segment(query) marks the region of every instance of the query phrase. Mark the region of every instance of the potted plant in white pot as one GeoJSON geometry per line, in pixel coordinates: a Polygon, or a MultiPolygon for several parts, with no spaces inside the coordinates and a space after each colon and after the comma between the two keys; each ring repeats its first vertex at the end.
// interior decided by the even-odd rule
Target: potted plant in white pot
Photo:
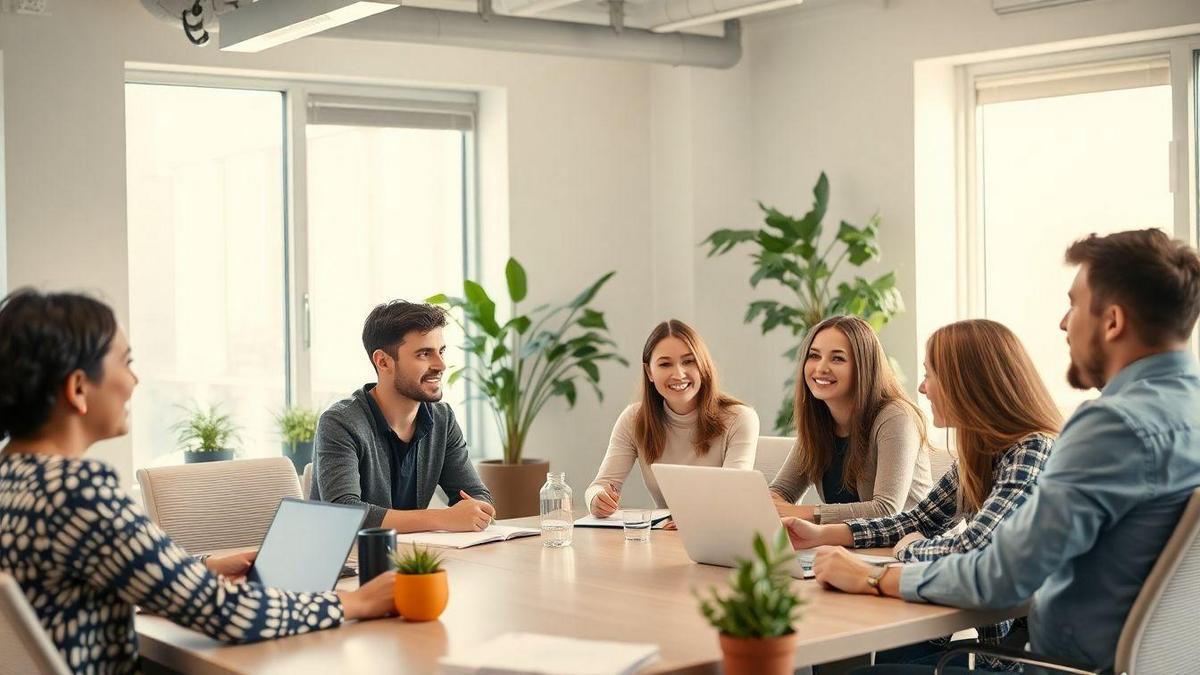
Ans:
{"type": "Polygon", "coordinates": [[[753,541],[754,557],[750,560],[738,559],[736,568],[729,576],[729,592],[722,596],[713,588],[709,589],[710,598],[700,598],[700,610],[712,626],[717,629],[724,658],[724,674],[729,675],[792,675],[794,668],[796,635],[793,624],[804,601],[793,589],[788,567],[795,555],[785,529],[781,528],[770,549],[760,533],[756,533],[753,541]]]}
{"type": "Polygon", "coordinates": [[[233,460],[236,453],[232,443],[238,439],[238,428],[227,414],[220,412],[218,406],[207,408],[199,406],[187,410],[188,416],[175,425],[178,441],[184,452],[185,463],[192,463],[233,460]]]}
{"type": "Polygon", "coordinates": [[[549,461],[524,457],[526,439],[535,418],[549,400],[561,396],[573,409],[579,387],[590,386],[601,401],[599,362],[610,360],[629,365],[616,351],[603,314],[590,306],[598,291],[616,272],[606,273],[564,305],[545,304],[521,314],[517,305],[527,297],[527,279],[525,269],[511,257],[506,266],[507,293],[511,302],[511,318],[500,324],[495,303],[480,284],[466,279],[463,298],[437,294],[426,301],[461,310],[462,319],[455,318],[467,333],[465,351],[473,358],[447,378],[450,385],[462,377],[473,384],[488,403],[500,433],[504,458],[479,462],[480,475],[494,498],[498,518],[531,516],[539,513],[538,493],[549,469],[549,461]]]}
{"type": "Polygon", "coordinates": [[[299,406],[293,406],[286,409],[281,416],[276,417],[283,443],[283,454],[291,460],[298,474],[302,474],[306,465],[312,461],[313,445],[318,418],[317,414],[313,411],[299,406]]]}

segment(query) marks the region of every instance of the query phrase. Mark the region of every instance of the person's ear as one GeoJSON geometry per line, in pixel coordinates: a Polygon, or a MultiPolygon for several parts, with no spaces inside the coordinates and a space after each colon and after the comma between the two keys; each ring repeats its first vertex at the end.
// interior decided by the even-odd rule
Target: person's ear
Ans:
{"type": "Polygon", "coordinates": [[[1128,313],[1119,305],[1114,304],[1108,306],[1104,311],[1101,317],[1104,341],[1109,342],[1114,342],[1120,339],[1126,332],[1129,328],[1128,323],[1128,313]]]}
{"type": "Polygon", "coordinates": [[[83,370],[77,369],[68,375],[63,386],[63,399],[69,407],[73,409],[80,415],[86,415],[88,410],[87,399],[89,381],[83,370]]]}
{"type": "Polygon", "coordinates": [[[383,349],[377,349],[372,354],[372,360],[375,366],[376,370],[381,372],[385,370],[390,370],[392,366],[392,359],[383,349]]]}

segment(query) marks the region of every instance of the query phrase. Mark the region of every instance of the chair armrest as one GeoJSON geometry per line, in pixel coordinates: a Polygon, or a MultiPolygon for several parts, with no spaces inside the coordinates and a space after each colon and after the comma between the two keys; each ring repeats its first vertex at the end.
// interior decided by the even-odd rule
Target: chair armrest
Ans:
{"type": "Polygon", "coordinates": [[[1040,668],[1076,675],[1095,675],[1101,673],[1101,669],[1091,669],[1073,664],[1057,663],[1039,655],[1020,649],[979,645],[972,645],[952,649],[946,652],[939,660],[934,671],[934,675],[944,675],[948,663],[953,657],[961,655],[982,655],[1023,664],[1036,666],[1040,668]]]}

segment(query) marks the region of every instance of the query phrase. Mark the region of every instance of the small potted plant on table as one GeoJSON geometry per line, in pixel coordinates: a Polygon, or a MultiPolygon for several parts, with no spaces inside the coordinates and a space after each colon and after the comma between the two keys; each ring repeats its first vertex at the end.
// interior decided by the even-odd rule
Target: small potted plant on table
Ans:
{"type": "Polygon", "coordinates": [[[303,473],[305,466],[312,461],[313,445],[318,418],[317,414],[311,410],[302,407],[294,406],[285,410],[283,414],[276,418],[283,442],[283,454],[291,460],[295,467],[297,474],[303,473]]]}
{"type": "Polygon", "coordinates": [[[184,451],[185,463],[192,463],[233,460],[237,450],[231,444],[238,439],[238,428],[227,414],[221,413],[216,405],[206,409],[198,406],[188,411],[188,417],[181,421],[175,426],[178,441],[184,451]]]}
{"type": "Polygon", "coordinates": [[[441,555],[430,552],[428,548],[418,548],[414,543],[407,552],[397,551],[393,553],[393,565],[396,572],[393,595],[396,611],[407,621],[435,621],[443,612],[448,602],[448,582],[446,572],[441,568],[442,560],[441,555]]]}
{"type": "Polygon", "coordinates": [[[786,567],[795,555],[785,530],[781,528],[773,545],[769,549],[761,534],[755,533],[753,560],[738,559],[736,569],[729,575],[730,592],[722,598],[713,587],[709,589],[710,598],[700,598],[700,610],[713,627],[717,628],[724,659],[724,674],[729,675],[792,675],[794,668],[796,635],[792,626],[804,601],[791,587],[793,581],[786,567]]]}

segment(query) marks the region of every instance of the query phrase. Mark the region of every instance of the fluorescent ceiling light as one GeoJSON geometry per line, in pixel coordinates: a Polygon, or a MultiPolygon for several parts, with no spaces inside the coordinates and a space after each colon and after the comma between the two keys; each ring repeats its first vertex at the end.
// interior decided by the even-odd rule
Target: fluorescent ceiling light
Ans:
{"type": "Polygon", "coordinates": [[[532,0],[531,2],[511,12],[514,16],[529,16],[557,9],[577,2],[580,0],[532,0]]]}
{"type": "Polygon", "coordinates": [[[222,51],[243,52],[257,52],[395,8],[400,2],[373,2],[358,0],[259,0],[221,16],[219,33],[222,51]]]}
{"type": "Polygon", "coordinates": [[[674,32],[682,29],[774,10],[802,4],[803,0],[768,0],[770,1],[754,4],[750,4],[721,11],[696,16],[652,27],[650,30],[655,33],[663,33],[674,32]]]}

